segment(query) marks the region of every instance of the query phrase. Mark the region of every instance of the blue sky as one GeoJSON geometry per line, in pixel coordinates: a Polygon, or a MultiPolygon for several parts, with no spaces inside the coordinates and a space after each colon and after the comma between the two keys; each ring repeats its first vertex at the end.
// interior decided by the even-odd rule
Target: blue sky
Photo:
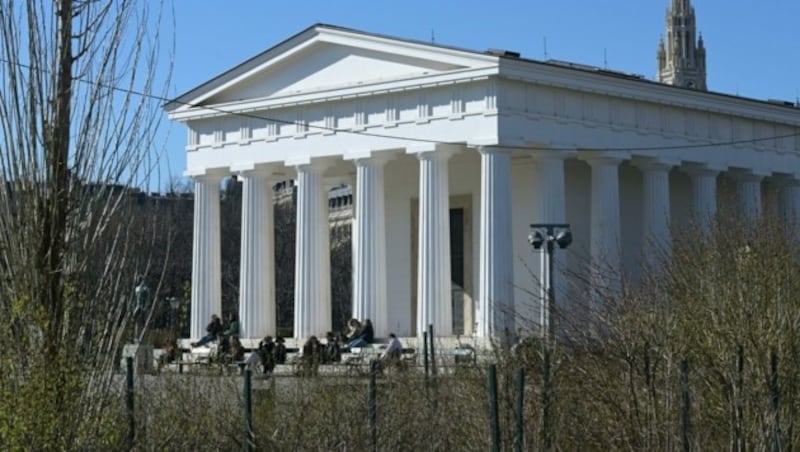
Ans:
{"type": "MultiPolygon", "coordinates": [[[[404,38],[428,41],[433,37],[436,43],[476,50],[499,48],[520,52],[524,58],[545,60],[545,40],[548,58],[599,66],[640,74],[651,79],[655,77],[657,44],[665,26],[665,12],[671,0],[483,0],[406,0],[401,2],[340,0],[283,2],[264,0],[174,0],[174,63],[170,96],[181,94],[312,25],[319,22],[404,38]]],[[[800,94],[800,0],[692,0],[707,50],[708,90],[760,99],[774,98],[795,101],[800,94]]],[[[161,132],[166,143],[170,163],[162,166],[161,185],[172,175],[180,175],[185,167],[184,147],[186,136],[183,126],[169,121],[164,114],[161,132]]],[[[165,49],[173,45],[164,41],[165,49]]]]}

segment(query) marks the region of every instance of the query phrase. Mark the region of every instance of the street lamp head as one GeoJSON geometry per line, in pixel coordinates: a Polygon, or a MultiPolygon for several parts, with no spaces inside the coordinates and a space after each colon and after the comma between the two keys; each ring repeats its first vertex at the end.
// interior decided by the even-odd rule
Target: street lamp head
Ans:
{"type": "Polygon", "coordinates": [[[537,229],[530,233],[528,237],[528,242],[536,249],[541,249],[546,239],[545,235],[541,231],[537,229]]]}
{"type": "Polygon", "coordinates": [[[570,229],[565,228],[559,231],[555,236],[555,240],[559,247],[559,248],[563,249],[567,247],[571,244],[573,239],[570,229]]]}

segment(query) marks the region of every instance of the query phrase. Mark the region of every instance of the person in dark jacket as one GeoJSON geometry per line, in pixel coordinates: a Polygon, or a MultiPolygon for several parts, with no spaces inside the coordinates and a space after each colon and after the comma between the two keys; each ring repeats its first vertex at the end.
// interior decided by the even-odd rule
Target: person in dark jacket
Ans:
{"type": "Polygon", "coordinates": [[[360,331],[354,340],[351,341],[347,346],[348,350],[355,347],[364,347],[374,341],[374,331],[372,323],[370,319],[365,319],[363,323],[360,331]]]}
{"type": "Polygon", "coordinates": [[[323,359],[323,364],[329,364],[341,361],[341,354],[340,345],[337,337],[332,332],[328,332],[326,336],[326,342],[324,350],[323,359]]]}
{"type": "Polygon", "coordinates": [[[281,336],[277,336],[276,340],[274,356],[275,356],[275,364],[285,364],[287,359],[287,350],[285,345],[284,340],[281,336]]]}
{"type": "Polygon", "coordinates": [[[217,336],[223,332],[223,326],[220,317],[213,313],[211,317],[211,322],[207,325],[206,330],[207,334],[198,341],[190,344],[193,347],[197,347],[202,346],[208,343],[217,339],[217,336]]]}
{"type": "Polygon", "coordinates": [[[245,350],[240,340],[235,336],[230,337],[230,349],[228,358],[232,362],[239,362],[244,361],[245,355],[245,350]]]}
{"type": "Polygon", "coordinates": [[[344,333],[344,337],[345,341],[342,341],[348,343],[356,339],[360,333],[362,329],[361,324],[357,319],[351,318],[347,323],[346,328],[346,332],[344,333]]]}
{"type": "Polygon", "coordinates": [[[251,354],[248,360],[248,365],[253,366],[257,365],[260,362],[262,366],[262,374],[271,374],[276,364],[276,345],[272,337],[268,335],[260,342],[257,351],[251,354]]]}
{"type": "Polygon", "coordinates": [[[311,335],[302,348],[302,353],[300,362],[301,366],[298,370],[298,375],[305,376],[312,376],[317,375],[318,367],[322,359],[323,351],[322,345],[316,336],[311,335]]]}

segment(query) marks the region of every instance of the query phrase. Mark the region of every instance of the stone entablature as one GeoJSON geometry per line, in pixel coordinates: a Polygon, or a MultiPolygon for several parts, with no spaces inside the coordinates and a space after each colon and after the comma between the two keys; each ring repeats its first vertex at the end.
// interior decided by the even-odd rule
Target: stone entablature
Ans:
{"type": "MultiPolygon", "coordinates": [[[[774,152],[778,154],[800,152],[800,137],[797,133],[797,108],[715,94],[704,97],[696,92],[689,93],[645,81],[625,80],[631,87],[613,89],[618,80],[601,80],[590,87],[582,86],[585,81],[578,79],[569,84],[566,75],[558,86],[544,84],[540,78],[532,82],[505,79],[500,75],[479,81],[452,82],[447,86],[430,88],[421,83],[419,91],[399,94],[379,94],[359,100],[343,100],[331,106],[327,100],[319,105],[263,110],[246,114],[278,120],[272,121],[236,116],[189,120],[188,167],[196,166],[195,153],[212,151],[220,167],[234,164],[248,150],[277,149],[260,158],[283,164],[297,152],[281,152],[314,145],[323,139],[327,147],[316,151],[318,157],[340,155],[353,151],[353,140],[374,142],[374,149],[402,148],[416,143],[417,137],[429,137],[443,142],[460,141],[471,143],[495,142],[525,147],[595,149],[614,148],[621,140],[620,133],[631,134],[624,140],[644,152],[651,147],[672,147],[675,154],[692,161],[697,159],[696,147],[716,143],[727,143],[726,148],[774,152]],[[497,115],[522,119],[532,124],[499,129],[497,115]],[[555,129],[542,126],[545,121],[551,121],[555,129]],[[573,130],[567,134],[558,129],[564,126],[573,130]],[[602,81],[613,85],[602,91],[602,81]],[[425,134],[419,132],[420,126],[428,126],[425,134]],[[226,149],[236,150],[236,154],[225,154],[226,149]],[[405,136],[411,140],[385,138],[405,136]],[[653,139],[664,140],[654,145],[653,139]]],[[[765,162],[767,167],[786,168],[785,161],[779,158],[775,163],[765,162]]],[[[559,66],[542,71],[574,71],[559,66]]],[[[719,153],[719,146],[706,148],[719,153]]],[[[535,67],[529,78],[538,75],[535,67]]]]}
{"type": "Polygon", "coordinates": [[[426,88],[421,92],[364,94],[362,98],[342,101],[320,101],[299,106],[275,106],[268,109],[250,112],[248,117],[194,119],[189,124],[187,151],[210,147],[238,146],[261,142],[271,142],[291,139],[298,140],[318,135],[329,135],[346,132],[368,131],[374,129],[388,129],[404,125],[443,120],[459,120],[467,116],[485,114],[488,110],[484,108],[487,101],[486,87],[474,82],[458,83],[451,86],[426,88]],[[269,118],[273,120],[262,120],[255,117],[269,118]]]}

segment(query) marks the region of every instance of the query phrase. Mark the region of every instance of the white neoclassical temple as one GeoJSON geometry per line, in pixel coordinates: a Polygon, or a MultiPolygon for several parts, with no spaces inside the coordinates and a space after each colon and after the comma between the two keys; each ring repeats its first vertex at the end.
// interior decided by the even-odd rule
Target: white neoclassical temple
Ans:
{"type": "Polygon", "coordinates": [[[187,173],[195,182],[194,240],[190,336],[201,337],[209,314],[221,311],[219,187],[222,178],[235,173],[243,180],[240,311],[243,337],[254,338],[275,333],[272,183],[293,178],[298,186],[294,334],[298,339],[331,330],[331,280],[327,189],[345,182],[353,188],[353,317],[372,319],[379,337],[394,332],[404,336],[418,336],[431,323],[438,334],[488,337],[542,318],[540,280],[544,260],[527,242],[531,223],[570,223],[575,242],[557,253],[556,285],[566,285],[571,275],[587,275],[592,267],[634,274],[656,247],[669,247],[671,227],[694,222],[707,229],[723,195],[730,192],[744,217],[752,220],[769,211],[793,221],[800,215],[800,108],[665,84],[631,75],[578,65],[525,59],[512,52],[466,50],[317,24],[171,101],[166,107],[170,118],[188,126],[187,173]]]}

